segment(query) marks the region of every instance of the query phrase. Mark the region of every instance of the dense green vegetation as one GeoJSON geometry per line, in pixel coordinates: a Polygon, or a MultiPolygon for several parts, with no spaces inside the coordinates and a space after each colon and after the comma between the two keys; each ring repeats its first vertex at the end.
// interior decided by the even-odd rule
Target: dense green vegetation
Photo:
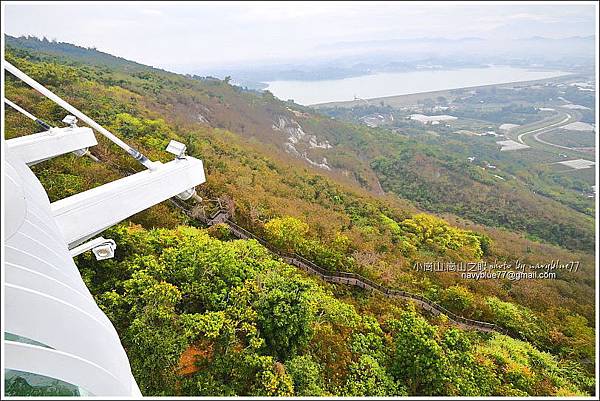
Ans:
{"type": "Polygon", "coordinates": [[[372,163],[373,168],[380,174],[382,186],[415,201],[426,209],[439,212],[449,212],[460,215],[482,224],[489,225],[497,224],[527,233],[534,238],[546,239],[576,249],[593,249],[595,241],[593,226],[593,219],[574,212],[563,206],[559,207],[566,214],[573,216],[574,220],[559,218],[551,206],[553,202],[546,198],[528,191],[521,191],[514,182],[506,183],[495,182],[485,174],[467,165],[466,161],[461,163],[464,173],[458,173],[452,163],[440,163],[429,149],[418,150],[406,149],[391,157],[382,157],[375,159],[372,163]],[[532,205],[548,205],[543,210],[537,210],[534,219],[528,212],[532,210],[532,205]],[[430,178],[425,181],[420,178],[427,173],[430,178]],[[514,191],[506,190],[512,187],[514,191]]]}
{"type": "MultiPolygon", "coordinates": [[[[9,42],[6,58],[155,160],[171,159],[163,150],[169,138],[186,142],[190,154],[204,159],[208,181],[197,189],[205,200],[194,213],[209,213],[218,206],[229,208],[238,223],[271,241],[279,249],[299,253],[329,269],[353,271],[384,284],[422,294],[464,316],[503,324],[527,339],[527,343],[502,336],[460,331],[407,305],[315,281],[275,259],[254,241],[232,241],[224,225],[205,230],[190,227],[197,224],[167,203],[158,205],[105,233],[118,243],[116,259],[97,262],[89,255],[78,256],[77,263],[87,285],[118,330],[144,395],[249,395],[555,395],[580,394],[592,392],[595,311],[593,255],[526,239],[522,234],[479,225],[448,214],[442,218],[423,213],[407,201],[392,195],[375,196],[356,183],[369,187],[377,180],[367,161],[347,174],[317,171],[280,151],[269,141],[274,114],[290,115],[289,106],[266,94],[248,93],[219,80],[183,77],[75,46],[23,39],[9,42]],[[518,281],[466,281],[455,275],[415,272],[412,263],[432,261],[475,261],[481,259],[545,264],[552,259],[583,261],[579,273],[561,272],[556,280],[518,281]],[[209,124],[196,118],[199,113],[210,117],[209,124]]],[[[400,173],[412,179],[414,195],[433,188],[457,197],[454,179],[477,191],[492,188],[489,175],[446,158],[439,151],[392,134],[346,124],[302,110],[302,126],[336,145],[336,156],[327,156],[332,166],[349,167],[356,148],[372,149],[390,140],[385,159],[365,158],[383,165],[397,155],[421,174],[400,173]],[[427,167],[429,162],[451,173],[447,182],[427,167]]],[[[34,169],[53,201],[118,178],[140,166],[101,137],[92,150],[102,163],[69,155],[39,164],[34,169]]],[[[66,113],[9,76],[6,82],[7,97],[55,125],[66,113]]],[[[589,220],[567,211],[561,235],[576,249],[589,247],[589,220]]],[[[549,202],[543,209],[529,209],[513,215],[502,209],[508,226],[518,227],[529,211],[550,228],[562,214],[561,204],[549,202]]],[[[16,113],[7,110],[5,134],[8,138],[36,131],[34,124],[16,113]]],[[[523,229],[548,240],[548,235],[532,230],[533,223],[523,229]]],[[[496,225],[492,212],[483,221],[496,225]]],[[[454,206],[457,198],[438,199],[454,206]]],[[[431,203],[431,209],[447,211],[444,207],[431,203]]],[[[466,202],[471,214],[476,205],[466,202]]],[[[508,196],[501,187],[497,196],[508,196]]]]}
{"type": "MultiPolygon", "coordinates": [[[[495,172],[467,162],[467,157],[472,156],[494,163],[498,157],[497,147],[493,141],[483,144],[482,150],[475,150],[476,146],[465,147],[464,141],[451,137],[449,141],[436,139],[423,144],[421,140],[412,139],[387,130],[353,126],[340,129],[338,121],[322,120],[317,125],[308,122],[303,125],[315,131],[320,130],[322,123],[326,128],[333,123],[336,137],[329,142],[350,145],[354,152],[358,152],[357,158],[370,160],[369,167],[375,172],[383,189],[414,201],[422,208],[436,212],[449,212],[486,225],[499,226],[528,233],[533,237],[575,249],[592,250],[594,244],[593,203],[588,199],[565,194],[560,183],[543,178],[548,172],[528,171],[528,159],[516,162],[511,169],[506,162],[505,179],[498,179],[495,172]],[[537,197],[527,186],[539,192],[537,197]],[[548,230],[549,225],[555,229],[548,230]]],[[[327,159],[336,165],[336,155],[327,159]]]]}
{"type": "Polygon", "coordinates": [[[409,306],[389,304],[385,315],[377,319],[334,297],[331,288],[303,276],[292,268],[272,258],[266,250],[254,241],[223,241],[210,237],[206,231],[188,227],[147,231],[137,226],[119,226],[108,231],[120,245],[115,260],[97,262],[90,254],[78,257],[82,275],[101,307],[117,327],[129,355],[133,371],[145,395],[193,394],[198,395],[319,395],[382,396],[415,394],[442,395],[582,395],[593,385],[580,368],[566,364],[526,343],[497,334],[484,336],[463,332],[445,325],[432,325],[409,306]]]}

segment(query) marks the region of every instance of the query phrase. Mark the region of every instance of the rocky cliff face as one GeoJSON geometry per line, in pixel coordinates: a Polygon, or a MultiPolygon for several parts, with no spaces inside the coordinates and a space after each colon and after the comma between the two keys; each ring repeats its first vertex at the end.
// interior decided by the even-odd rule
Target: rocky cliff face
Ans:
{"type": "Polygon", "coordinates": [[[286,116],[280,115],[272,126],[273,130],[284,135],[285,139],[284,146],[284,150],[288,153],[303,159],[313,166],[327,170],[332,170],[328,163],[326,157],[322,157],[320,161],[314,160],[309,157],[309,151],[312,149],[329,149],[333,147],[327,140],[321,141],[314,135],[306,133],[297,121],[286,116]]]}

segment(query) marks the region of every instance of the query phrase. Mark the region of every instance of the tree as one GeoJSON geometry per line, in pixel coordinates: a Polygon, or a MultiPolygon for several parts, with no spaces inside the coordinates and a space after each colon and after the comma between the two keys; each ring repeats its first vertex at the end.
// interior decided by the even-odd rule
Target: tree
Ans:
{"type": "Polygon", "coordinates": [[[492,396],[496,394],[500,383],[493,369],[493,363],[487,359],[481,358],[477,358],[473,353],[474,344],[470,341],[465,332],[453,328],[444,332],[443,336],[440,343],[444,351],[447,361],[446,372],[448,379],[445,388],[445,395],[464,396],[492,396]]]}
{"type": "Polygon", "coordinates": [[[263,287],[253,308],[257,311],[257,321],[260,333],[265,340],[267,352],[281,360],[285,360],[295,355],[302,346],[306,345],[312,334],[311,323],[313,319],[313,314],[310,306],[309,295],[310,283],[295,275],[289,274],[283,275],[270,270],[259,278],[263,287]]]}
{"type": "Polygon", "coordinates": [[[444,385],[447,381],[445,372],[446,362],[442,347],[435,341],[436,330],[413,310],[402,312],[400,319],[389,321],[388,325],[393,328],[395,349],[392,358],[392,367],[391,371],[396,380],[407,385],[410,394],[429,395],[439,395],[443,394],[444,385]]]}
{"type": "Polygon", "coordinates": [[[443,220],[432,215],[423,213],[419,213],[408,219],[403,220],[400,224],[400,228],[404,232],[404,236],[415,248],[424,247],[444,253],[449,250],[459,250],[466,256],[470,256],[474,258],[480,258],[483,254],[480,242],[480,237],[474,232],[453,227],[443,220]]]}
{"type": "Polygon", "coordinates": [[[265,226],[266,233],[268,237],[276,246],[285,251],[290,252],[294,251],[297,247],[304,239],[308,232],[309,226],[300,220],[292,217],[285,217],[281,218],[275,218],[266,223],[265,226]]]}
{"type": "Polygon", "coordinates": [[[141,120],[127,113],[121,113],[114,116],[114,121],[111,127],[114,131],[128,138],[142,137],[142,133],[143,125],[141,120]]]}
{"type": "Polygon", "coordinates": [[[530,343],[518,340],[500,334],[496,334],[488,341],[477,348],[478,359],[485,358],[493,361],[493,376],[498,377],[501,383],[498,395],[516,396],[560,394],[565,395],[584,395],[585,392],[574,383],[585,384],[585,380],[577,377],[579,373],[577,367],[570,366],[569,373],[563,373],[563,369],[552,355],[535,349],[530,343]]]}
{"type": "Polygon", "coordinates": [[[384,368],[380,366],[376,359],[368,355],[362,355],[357,362],[353,362],[349,368],[349,373],[344,387],[341,392],[345,396],[376,396],[380,397],[391,396],[406,395],[405,389],[398,386],[384,368]]]}
{"type": "Polygon", "coordinates": [[[440,303],[445,307],[457,313],[461,314],[470,313],[474,303],[474,295],[465,287],[459,285],[455,285],[442,291],[440,298],[440,303]]]}
{"type": "Polygon", "coordinates": [[[301,356],[297,356],[287,361],[285,365],[287,372],[292,379],[294,386],[294,392],[296,396],[320,396],[324,395],[323,384],[323,379],[321,369],[318,363],[314,361],[310,355],[303,355],[301,356]]]}
{"type": "Polygon", "coordinates": [[[261,396],[271,396],[288,397],[293,395],[293,385],[292,380],[289,375],[285,372],[285,366],[278,362],[274,362],[272,357],[260,356],[255,356],[253,360],[257,369],[252,391],[250,395],[261,396]]]}
{"type": "Polygon", "coordinates": [[[179,328],[174,306],[180,299],[181,295],[177,288],[170,284],[164,282],[154,284],[143,291],[142,296],[144,305],[124,333],[124,345],[129,351],[128,355],[130,360],[132,371],[136,378],[143,394],[165,395],[174,394],[176,382],[175,370],[179,357],[187,345],[187,340],[179,328]]]}

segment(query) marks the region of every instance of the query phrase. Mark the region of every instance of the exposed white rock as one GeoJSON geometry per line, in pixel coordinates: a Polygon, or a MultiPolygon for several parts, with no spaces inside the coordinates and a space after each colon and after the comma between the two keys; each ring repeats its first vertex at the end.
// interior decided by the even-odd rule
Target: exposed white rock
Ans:
{"type": "Polygon", "coordinates": [[[319,163],[312,160],[305,155],[304,154],[304,159],[312,165],[327,170],[331,170],[331,168],[328,164],[327,159],[324,157],[323,156],[322,163],[319,163]]]}
{"type": "Polygon", "coordinates": [[[310,149],[328,149],[332,148],[328,141],[319,142],[316,136],[314,135],[307,134],[300,125],[294,120],[280,115],[277,122],[272,125],[273,130],[280,132],[287,136],[287,140],[284,144],[285,150],[286,152],[302,158],[314,166],[328,170],[332,170],[328,164],[326,158],[323,158],[322,162],[316,162],[310,159],[305,152],[301,154],[296,147],[296,145],[305,145],[310,149]]]}
{"type": "Polygon", "coordinates": [[[202,114],[198,113],[197,118],[198,121],[202,123],[208,124],[209,123],[208,121],[202,114]]]}

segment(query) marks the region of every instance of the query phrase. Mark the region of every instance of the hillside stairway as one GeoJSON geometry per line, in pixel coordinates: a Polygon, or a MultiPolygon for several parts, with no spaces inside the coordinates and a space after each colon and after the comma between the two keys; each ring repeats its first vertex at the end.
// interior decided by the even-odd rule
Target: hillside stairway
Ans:
{"type": "Polygon", "coordinates": [[[405,291],[392,289],[378,284],[367,278],[355,273],[345,272],[331,272],[295,253],[288,254],[276,248],[263,238],[257,236],[232,221],[229,211],[223,210],[218,210],[210,216],[204,216],[192,215],[190,210],[177,201],[171,200],[174,204],[191,218],[199,221],[208,226],[213,226],[219,224],[226,224],[229,228],[232,235],[240,239],[254,239],[280,258],[286,263],[297,267],[327,282],[350,285],[381,294],[386,297],[401,299],[414,302],[418,306],[434,315],[445,315],[453,325],[465,330],[476,330],[482,332],[496,332],[520,339],[520,336],[492,323],[465,318],[450,311],[438,304],[420,295],[410,293],[405,291]]]}

